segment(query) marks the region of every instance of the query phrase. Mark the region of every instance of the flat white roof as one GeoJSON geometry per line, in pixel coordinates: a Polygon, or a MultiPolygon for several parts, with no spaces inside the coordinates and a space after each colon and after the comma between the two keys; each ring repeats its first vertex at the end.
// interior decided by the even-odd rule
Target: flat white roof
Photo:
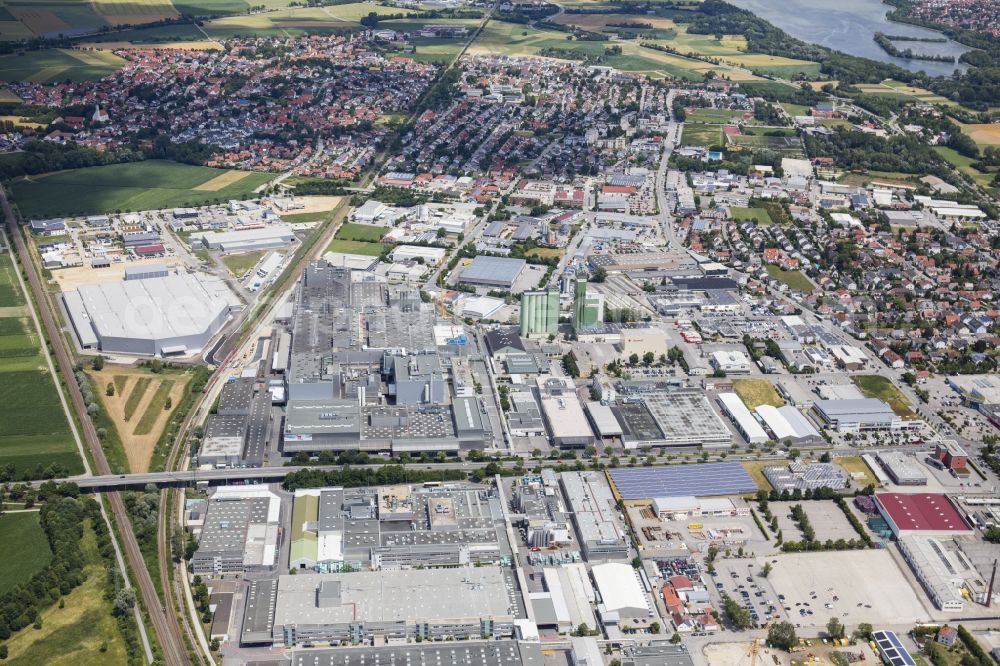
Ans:
{"type": "MultiPolygon", "coordinates": [[[[183,273],[153,278],[80,286],[77,291],[82,307],[100,338],[126,338],[146,340],[159,340],[203,334],[218,317],[228,310],[235,298],[223,281],[215,277],[183,273]]],[[[68,309],[78,330],[86,327],[75,318],[81,315],[71,291],[67,296],[68,309]]]]}
{"type": "Polygon", "coordinates": [[[588,412],[598,432],[601,437],[618,436],[623,435],[623,430],[621,426],[610,407],[599,402],[587,402],[586,407],[588,412]]]}
{"type": "Polygon", "coordinates": [[[574,437],[593,437],[593,432],[584,413],[581,403],[575,394],[566,393],[560,396],[543,396],[541,400],[541,407],[551,428],[553,437],[559,438],[574,437]]]}
{"type": "Polygon", "coordinates": [[[641,584],[636,570],[629,564],[611,562],[593,566],[592,571],[597,590],[600,594],[604,607],[610,611],[634,610],[649,609],[649,603],[641,584]]]}
{"type": "Polygon", "coordinates": [[[756,420],[736,393],[719,393],[718,398],[724,408],[736,422],[749,442],[754,443],[761,443],[767,441],[768,437],[763,428],[756,420]]]}

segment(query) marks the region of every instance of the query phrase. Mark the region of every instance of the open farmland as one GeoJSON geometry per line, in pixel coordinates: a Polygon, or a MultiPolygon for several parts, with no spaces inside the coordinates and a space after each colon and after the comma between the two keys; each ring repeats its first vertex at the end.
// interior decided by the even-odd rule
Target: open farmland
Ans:
{"type": "Polygon", "coordinates": [[[32,51],[21,52],[0,56],[0,81],[47,83],[57,81],[82,81],[95,80],[114,72],[124,64],[124,60],[113,53],[102,51],[87,52],[70,49],[44,49],[32,51]]]}
{"type": "Polygon", "coordinates": [[[934,146],[933,150],[958,170],[973,180],[979,185],[983,187],[990,187],[994,177],[992,173],[988,173],[980,171],[971,165],[976,161],[963,155],[953,149],[946,146],[934,146]]]}
{"type": "MultiPolygon", "coordinates": [[[[642,41],[673,49],[682,56],[717,59],[717,63],[694,60],[693,62],[706,65],[706,69],[713,68],[724,71],[731,80],[744,80],[754,78],[747,70],[771,75],[790,76],[798,74],[817,77],[820,73],[819,63],[770,55],[746,53],[746,39],[737,35],[711,35],[689,34],[685,26],[677,24],[672,20],[652,15],[622,14],[562,14],[554,20],[560,24],[577,26],[582,29],[610,33],[625,31],[637,33],[642,41]],[[614,24],[648,24],[648,28],[620,28],[614,24]]],[[[691,71],[706,71],[695,66],[691,71]]]]}
{"type": "Polygon", "coordinates": [[[19,584],[25,583],[36,573],[46,566],[51,558],[51,553],[47,539],[39,523],[39,514],[35,511],[8,513],[0,517],[0,542],[4,543],[4,566],[0,571],[0,595],[7,593],[19,584]]]}
{"type": "Polygon", "coordinates": [[[993,146],[1000,145],[1000,123],[992,123],[990,124],[971,124],[961,125],[961,130],[981,146],[993,146]]]}
{"type": "Polygon", "coordinates": [[[268,173],[253,173],[217,190],[207,191],[197,189],[227,172],[222,170],[163,161],[152,160],[143,162],[92,167],[58,172],[19,179],[12,184],[14,198],[25,218],[42,218],[73,214],[96,214],[120,211],[142,210],[202,205],[247,197],[259,186],[273,177],[268,173]]]}
{"type": "Polygon", "coordinates": [[[0,420],[0,470],[9,478],[40,478],[51,464],[70,474],[78,474],[84,470],[54,383],[41,352],[41,342],[35,330],[10,256],[3,253],[0,257],[0,308],[4,308],[4,317],[0,319],[0,420]]]}
{"type": "MultiPolygon", "coordinates": [[[[720,69],[717,65],[647,48],[638,43],[626,41],[614,44],[621,47],[622,53],[618,55],[605,55],[606,43],[586,40],[568,40],[566,33],[499,21],[492,21],[473,43],[468,52],[473,54],[548,55],[565,59],[598,61],[603,64],[625,71],[644,73],[655,79],[674,78],[699,81],[703,79],[703,73],[713,68],[720,69]]],[[[387,26],[394,25],[390,21],[387,26]]]]}
{"type": "Polygon", "coordinates": [[[174,19],[178,17],[178,13],[169,0],[92,0],[92,5],[110,26],[136,25],[174,19]]]}

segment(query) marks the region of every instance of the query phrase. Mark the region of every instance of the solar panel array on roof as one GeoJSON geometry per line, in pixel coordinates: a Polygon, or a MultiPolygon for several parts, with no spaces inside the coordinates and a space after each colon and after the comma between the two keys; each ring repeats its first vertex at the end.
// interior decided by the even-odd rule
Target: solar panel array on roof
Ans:
{"type": "Polygon", "coordinates": [[[872,638],[878,648],[881,657],[888,666],[917,666],[913,658],[902,644],[895,632],[889,631],[876,631],[872,633],[872,638]]]}
{"type": "Polygon", "coordinates": [[[611,469],[609,473],[619,495],[626,500],[648,499],[662,497],[691,496],[701,497],[756,492],[759,488],[740,463],[723,462],[692,465],[677,465],[654,467],[611,469]]]}

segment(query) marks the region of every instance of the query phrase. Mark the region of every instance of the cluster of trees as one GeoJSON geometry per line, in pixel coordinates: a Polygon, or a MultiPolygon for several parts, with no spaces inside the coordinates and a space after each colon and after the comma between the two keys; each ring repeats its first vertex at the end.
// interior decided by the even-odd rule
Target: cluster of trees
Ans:
{"type": "Polygon", "coordinates": [[[408,469],[400,465],[385,465],[377,469],[346,467],[339,470],[321,470],[317,469],[301,470],[286,476],[282,485],[285,490],[290,492],[300,488],[310,488],[328,486],[354,487],[380,485],[390,485],[406,483],[419,483],[429,481],[441,481],[464,480],[466,476],[462,470],[422,470],[408,469]]]}
{"type": "Polygon", "coordinates": [[[75,496],[78,490],[74,484],[67,484],[58,489],[54,484],[44,492],[38,495],[44,502],[39,511],[39,521],[47,539],[52,556],[48,564],[28,580],[0,597],[0,639],[5,640],[14,633],[30,625],[41,628],[41,611],[58,601],[85,581],[86,557],[81,546],[85,525],[89,522],[97,537],[98,551],[108,562],[112,561],[113,550],[107,530],[100,513],[100,506],[93,498],[79,499],[75,496]]]}
{"type": "Polygon", "coordinates": [[[975,638],[963,625],[959,625],[957,629],[959,638],[968,653],[961,661],[961,666],[995,666],[995,662],[975,638]]]}
{"type": "Polygon", "coordinates": [[[311,179],[299,182],[294,185],[295,194],[302,195],[312,195],[343,196],[345,193],[345,188],[349,183],[340,179],[311,179]]]}
{"type": "Polygon", "coordinates": [[[734,599],[726,593],[722,593],[723,609],[733,628],[737,630],[744,630],[752,626],[753,621],[748,610],[743,607],[734,599]]]}
{"type": "Polygon", "coordinates": [[[790,511],[792,518],[796,523],[806,542],[814,542],[816,539],[815,531],[806,513],[801,504],[796,504],[791,507],[790,511]]]}
{"type": "MultiPolygon", "coordinates": [[[[916,53],[911,48],[901,49],[894,44],[894,40],[900,39],[894,36],[890,36],[880,32],[876,32],[874,36],[874,41],[889,55],[900,58],[955,63],[955,56],[939,54],[916,53]]],[[[906,41],[920,41],[919,39],[903,40],[906,41]]]]}
{"type": "Polygon", "coordinates": [[[810,136],[805,138],[807,153],[813,156],[830,156],[841,167],[850,170],[866,170],[885,171],[924,175],[928,174],[935,175],[947,181],[954,180],[951,169],[930,146],[913,136],[903,135],[884,138],[869,134],[847,131],[839,127],[833,134],[822,136],[810,136]]]}
{"type": "Polygon", "coordinates": [[[575,378],[580,376],[580,371],[575,353],[571,351],[563,356],[562,360],[567,372],[571,377],[575,378]]]}
{"type": "Polygon", "coordinates": [[[159,490],[153,485],[149,485],[142,491],[131,491],[122,493],[122,498],[130,519],[137,542],[146,557],[156,557],[157,533],[157,528],[159,505],[159,490]]]}

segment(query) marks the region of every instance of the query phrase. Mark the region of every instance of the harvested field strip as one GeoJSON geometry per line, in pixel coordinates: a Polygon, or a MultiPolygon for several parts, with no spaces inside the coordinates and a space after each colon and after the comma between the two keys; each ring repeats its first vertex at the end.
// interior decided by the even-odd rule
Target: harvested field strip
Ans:
{"type": "Polygon", "coordinates": [[[140,435],[145,435],[150,433],[157,420],[165,410],[168,397],[175,383],[175,380],[162,380],[158,387],[136,427],[133,434],[140,435]]]}
{"type": "Polygon", "coordinates": [[[193,189],[197,191],[217,191],[235,183],[250,175],[250,171],[228,171],[197,186],[193,189]]]}
{"type": "Polygon", "coordinates": [[[125,404],[124,414],[126,421],[131,419],[151,382],[151,378],[147,377],[142,377],[137,380],[128,397],[125,404]]]}

